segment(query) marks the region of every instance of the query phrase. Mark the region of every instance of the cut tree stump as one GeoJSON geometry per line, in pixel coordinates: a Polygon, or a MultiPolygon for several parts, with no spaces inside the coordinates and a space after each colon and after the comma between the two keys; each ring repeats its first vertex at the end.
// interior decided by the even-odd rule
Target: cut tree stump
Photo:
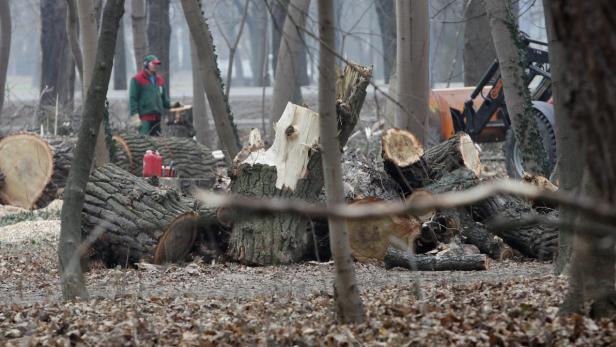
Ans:
{"type": "MultiPolygon", "coordinates": [[[[251,152],[247,158],[240,162],[235,173],[231,178],[231,191],[236,194],[257,197],[299,199],[310,202],[317,202],[324,185],[321,158],[318,145],[319,139],[318,114],[308,109],[289,103],[275,127],[276,132],[273,144],[267,151],[263,150],[251,152]]],[[[247,215],[239,216],[232,228],[227,254],[230,258],[245,264],[254,265],[270,265],[295,263],[302,260],[313,250],[310,219],[304,216],[289,214],[277,214],[264,216],[247,215]]],[[[371,69],[358,65],[350,65],[345,68],[344,74],[337,84],[337,112],[340,148],[344,147],[358,120],[371,76],[371,69]]]]}
{"type": "Polygon", "coordinates": [[[425,271],[466,271],[487,270],[489,266],[489,259],[483,254],[461,255],[440,256],[422,255],[412,255],[406,251],[402,251],[393,247],[388,247],[384,260],[385,268],[390,269],[396,267],[402,267],[410,270],[425,271]]]}
{"type": "Polygon", "coordinates": [[[4,186],[0,188],[0,203],[30,209],[42,208],[46,206],[57,197],[58,191],[64,188],[73,155],[75,142],[69,139],[44,139],[33,133],[16,133],[3,138],[0,142],[0,171],[4,176],[4,186]]]}
{"type": "MultiPolygon", "coordinates": [[[[346,225],[353,258],[360,262],[383,261],[387,249],[390,245],[390,238],[394,237],[398,239],[409,247],[414,247],[415,239],[419,236],[421,227],[421,222],[416,219],[403,216],[387,216],[382,218],[362,220],[352,220],[346,221],[346,225]]],[[[368,197],[357,201],[353,203],[358,205],[382,201],[381,199],[368,197]]]]}
{"type": "Polygon", "coordinates": [[[143,157],[147,150],[158,150],[162,156],[166,166],[171,160],[176,165],[178,177],[185,178],[199,178],[209,183],[203,188],[211,188],[216,179],[219,169],[224,167],[224,160],[214,158],[211,150],[207,147],[198,143],[190,138],[172,137],[155,137],[126,133],[112,135],[115,146],[115,150],[112,158],[112,162],[136,176],[142,176],[143,164],[143,157]]]}
{"type": "Polygon", "coordinates": [[[112,267],[117,265],[128,266],[141,261],[157,263],[184,261],[194,245],[200,233],[217,233],[220,226],[216,210],[201,206],[195,199],[183,197],[174,189],[159,189],[148,184],[144,179],[135,176],[113,164],[107,164],[93,170],[86,188],[84,206],[82,212],[82,232],[84,239],[93,233],[103,232],[91,247],[91,257],[102,260],[106,265],[112,267]]]}
{"type": "Polygon", "coordinates": [[[480,168],[479,154],[470,136],[462,132],[457,133],[450,139],[428,149],[418,158],[420,151],[413,145],[414,141],[410,140],[398,140],[402,138],[410,139],[415,137],[410,133],[397,129],[389,129],[382,139],[383,157],[385,170],[400,186],[406,195],[416,189],[429,184],[458,168],[467,168],[479,176],[480,168]]]}

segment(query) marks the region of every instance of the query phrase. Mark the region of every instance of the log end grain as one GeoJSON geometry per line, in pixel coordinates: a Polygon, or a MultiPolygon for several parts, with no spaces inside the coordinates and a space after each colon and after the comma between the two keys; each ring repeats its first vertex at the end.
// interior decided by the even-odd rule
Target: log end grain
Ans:
{"type": "Polygon", "coordinates": [[[459,150],[464,166],[479,176],[481,171],[481,164],[480,160],[479,153],[474,143],[469,135],[465,133],[461,133],[459,139],[459,150]]]}
{"type": "Polygon", "coordinates": [[[405,130],[393,128],[391,128],[384,133],[381,140],[382,142],[382,155],[385,160],[390,161],[395,165],[399,167],[406,167],[418,161],[423,154],[423,147],[419,140],[411,133],[405,130]]]}
{"type": "Polygon", "coordinates": [[[193,247],[197,238],[198,226],[198,215],[192,212],[188,212],[178,216],[165,230],[158,244],[154,253],[154,258],[153,262],[156,264],[161,264],[169,262],[177,262],[185,260],[190,251],[193,247]]]}

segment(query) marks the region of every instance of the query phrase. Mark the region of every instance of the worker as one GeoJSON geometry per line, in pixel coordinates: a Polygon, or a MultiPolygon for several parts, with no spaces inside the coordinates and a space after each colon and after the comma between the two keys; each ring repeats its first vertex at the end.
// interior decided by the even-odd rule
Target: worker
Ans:
{"type": "Polygon", "coordinates": [[[164,78],[159,74],[156,71],[161,62],[155,55],[149,55],[144,58],[143,65],[143,70],[136,74],[131,80],[129,91],[129,100],[131,116],[131,124],[135,125],[139,125],[139,133],[145,135],[156,136],[160,136],[160,126],[161,116],[164,110],[170,108],[170,104],[169,97],[164,78]]]}

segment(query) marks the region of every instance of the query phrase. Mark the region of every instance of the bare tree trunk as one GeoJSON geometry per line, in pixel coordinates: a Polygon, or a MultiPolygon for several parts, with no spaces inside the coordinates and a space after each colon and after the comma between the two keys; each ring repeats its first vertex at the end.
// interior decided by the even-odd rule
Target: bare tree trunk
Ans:
{"type": "MultiPolygon", "coordinates": [[[[569,118],[581,141],[581,156],[585,157],[587,166],[583,181],[583,192],[601,201],[613,204],[616,200],[616,164],[612,149],[616,147],[615,127],[616,121],[616,100],[613,96],[615,66],[612,62],[616,50],[611,33],[616,32],[616,23],[612,20],[616,12],[611,1],[604,0],[589,2],[566,0],[551,0],[550,5],[556,36],[562,41],[565,66],[561,66],[566,72],[568,86],[561,100],[569,112],[569,118]]],[[[616,312],[614,235],[607,235],[600,237],[576,227],[570,282],[570,291],[563,303],[563,310],[584,302],[591,302],[591,315],[598,318],[614,316],[616,312]],[[579,296],[581,287],[583,296],[579,296]]],[[[585,218],[575,225],[583,225],[585,218]]]]}
{"type": "Polygon", "coordinates": [[[408,1],[402,0],[396,0],[397,50],[397,73],[398,83],[397,94],[400,105],[397,110],[395,123],[398,128],[410,130],[419,140],[426,147],[428,125],[429,73],[428,4],[427,0],[408,1]]]}
{"type": "Polygon", "coordinates": [[[114,64],[114,79],[113,77],[114,85],[114,90],[127,90],[127,72],[125,38],[124,40],[125,33],[125,29],[124,20],[121,20],[116,42],[114,64]]]}
{"type": "Polygon", "coordinates": [[[289,6],[290,0],[269,0],[269,5],[271,10],[272,22],[272,29],[271,52],[273,53],[272,60],[272,71],[274,71],[274,76],[276,75],[277,67],[278,66],[277,61],[277,53],[279,50],[281,40],[286,17],[287,17],[287,11],[289,6]]]}
{"type": "MultiPolygon", "coordinates": [[[[242,13],[238,31],[234,41],[232,44],[227,41],[229,45],[229,61],[227,71],[225,94],[228,98],[230,94],[231,81],[235,54],[238,48],[239,43],[242,35],[248,13],[248,8],[251,0],[246,0],[242,13]]],[[[241,67],[241,59],[239,63],[241,67]]],[[[239,69],[238,72],[239,75],[239,69]]]]}
{"type": "Polygon", "coordinates": [[[140,71],[143,65],[143,61],[148,51],[147,45],[146,28],[146,11],[145,0],[131,0],[131,15],[133,39],[133,45],[136,67],[136,71],[140,71]]]}
{"type": "Polygon", "coordinates": [[[10,7],[7,0],[0,0],[0,117],[1,117],[4,100],[4,97],[6,81],[11,44],[11,32],[12,28],[10,7]]]}
{"type": "Polygon", "coordinates": [[[298,72],[299,64],[299,56],[304,51],[300,48],[305,44],[302,37],[300,30],[305,27],[306,18],[310,4],[310,0],[292,0],[289,6],[287,18],[285,20],[284,28],[277,59],[277,71],[276,69],[271,115],[272,122],[277,122],[279,119],[288,102],[299,104],[303,103],[298,72]]]}
{"type": "Polygon", "coordinates": [[[381,53],[383,58],[384,77],[385,83],[389,83],[391,75],[394,69],[396,54],[396,31],[395,8],[394,0],[377,0],[375,4],[379,25],[381,33],[382,49],[381,53]]]}
{"type": "Polygon", "coordinates": [[[511,10],[511,1],[493,0],[485,0],[486,10],[489,16],[492,35],[499,62],[507,108],[515,135],[516,141],[519,145],[525,171],[533,175],[550,176],[550,166],[546,152],[543,146],[542,139],[536,126],[536,121],[532,109],[530,94],[525,80],[526,54],[525,47],[520,38],[517,25],[511,10]]]}
{"type": "MultiPolygon", "coordinates": [[[[66,0],[67,4],[67,19],[66,30],[73,58],[82,83],[83,85],[83,61],[81,49],[79,43],[79,24],[77,8],[75,0],[66,0]]],[[[82,88],[82,100],[84,100],[85,96],[82,88]]]]}
{"type": "Polygon", "coordinates": [[[490,30],[488,30],[489,26],[489,19],[486,13],[485,8],[484,0],[465,0],[469,2],[464,13],[465,24],[463,57],[464,65],[464,84],[467,86],[473,86],[477,84],[489,66],[493,63],[496,58],[496,53],[490,30]]]}
{"type": "Polygon", "coordinates": [[[251,10],[247,20],[248,28],[249,26],[251,60],[250,58],[254,86],[268,86],[270,82],[266,71],[267,67],[265,63],[267,56],[265,55],[267,38],[268,16],[268,9],[265,1],[253,1],[251,5],[251,10]]]}
{"type": "Polygon", "coordinates": [[[191,37],[191,52],[192,68],[193,90],[193,121],[196,134],[196,138],[198,142],[212,148],[212,146],[215,142],[215,135],[210,128],[207,102],[205,96],[205,92],[199,70],[199,60],[197,54],[197,49],[194,42],[191,37]]]}
{"type": "Polygon", "coordinates": [[[191,35],[195,41],[200,43],[197,47],[197,52],[199,63],[200,76],[207,96],[219,139],[221,141],[227,162],[231,162],[240,149],[239,139],[227,97],[223,92],[222,79],[216,61],[215,49],[209,27],[202,15],[200,3],[198,0],[182,0],[181,2],[191,35]]]}
{"type": "MultiPolygon", "coordinates": [[[[148,50],[147,54],[154,54],[160,59],[162,63],[156,71],[164,76],[167,89],[170,95],[170,81],[171,79],[169,66],[170,62],[169,57],[171,31],[169,15],[170,0],[148,0],[148,9],[147,34],[148,50]]],[[[143,62],[143,56],[140,61],[143,62]]]]}
{"type": "MultiPolygon", "coordinates": [[[[333,0],[322,0],[318,2],[320,47],[319,52],[319,84],[320,142],[323,154],[323,166],[325,189],[328,205],[344,203],[344,194],[341,169],[336,106],[336,86],[335,56],[331,50],[335,48],[335,38],[334,29],[335,25],[333,0]]],[[[364,311],[356,279],[349,241],[344,222],[338,219],[329,219],[328,223],[332,253],[336,270],[334,285],[334,298],[336,309],[337,320],[342,323],[361,323],[364,319],[364,311]]]]}
{"type": "Polygon", "coordinates": [[[117,30],[124,11],[124,0],[107,0],[104,11],[100,38],[98,42],[98,52],[95,63],[96,67],[92,76],[93,84],[86,97],[82,125],[79,132],[78,141],[64,193],[64,203],[61,214],[61,229],[58,250],[58,254],[63,296],[66,300],[74,299],[78,297],[84,298],[88,296],[81,268],[79,248],[81,244],[81,212],[84,201],[84,194],[93,160],[96,139],[104,113],[99,111],[103,108],[111,74],[117,30]]]}
{"type": "MultiPolygon", "coordinates": [[[[551,85],[555,111],[559,118],[556,124],[557,158],[557,170],[559,182],[559,190],[570,192],[579,192],[585,161],[580,149],[578,135],[574,128],[572,116],[569,108],[565,106],[572,103],[572,94],[566,81],[566,61],[564,47],[555,29],[550,7],[551,0],[543,0],[543,5],[548,38],[551,75],[552,79],[551,85]]],[[[576,210],[561,205],[559,209],[561,225],[560,229],[558,254],[555,264],[555,271],[558,275],[563,272],[569,263],[572,251],[573,231],[569,226],[573,225],[577,218],[576,210]]]]}

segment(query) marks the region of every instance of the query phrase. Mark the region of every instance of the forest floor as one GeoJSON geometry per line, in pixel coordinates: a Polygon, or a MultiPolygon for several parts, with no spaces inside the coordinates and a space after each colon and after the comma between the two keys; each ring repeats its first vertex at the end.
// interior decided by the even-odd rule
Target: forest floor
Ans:
{"type": "MultiPolygon", "coordinates": [[[[139,263],[136,268],[107,269],[93,264],[86,276],[90,301],[61,302],[56,250],[60,226],[59,217],[60,201],[56,201],[45,210],[30,212],[0,205],[0,345],[181,345],[185,346],[224,345],[339,345],[486,346],[527,345],[540,346],[563,345],[616,345],[616,320],[594,321],[581,316],[558,317],[556,312],[566,290],[566,278],[552,275],[552,263],[519,259],[501,262],[491,262],[489,270],[472,272],[413,272],[401,269],[386,270],[379,264],[356,264],[356,274],[366,313],[365,323],[345,325],[336,323],[333,302],[333,264],[312,262],[294,265],[253,268],[231,263],[206,263],[197,259],[189,263],[160,266],[139,263]]],[[[483,145],[482,157],[484,177],[500,177],[504,175],[500,145],[483,145]]]]}

